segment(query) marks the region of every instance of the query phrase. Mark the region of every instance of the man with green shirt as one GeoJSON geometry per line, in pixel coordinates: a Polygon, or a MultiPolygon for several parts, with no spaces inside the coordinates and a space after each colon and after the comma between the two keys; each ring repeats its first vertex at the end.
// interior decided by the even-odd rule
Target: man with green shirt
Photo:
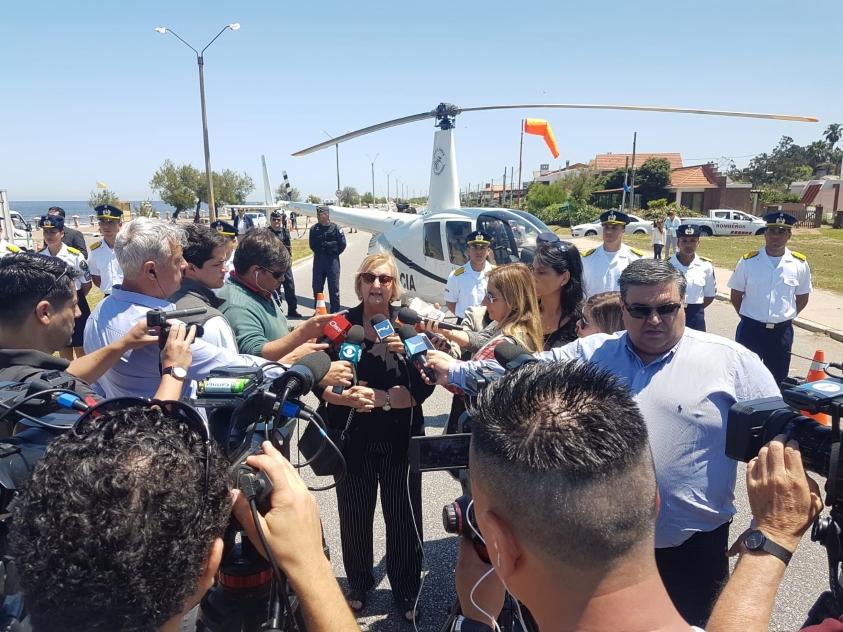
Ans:
{"type": "Polygon", "coordinates": [[[277,291],[282,285],[285,274],[291,263],[290,255],[283,243],[267,227],[252,230],[241,239],[234,255],[234,269],[218,295],[225,301],[220,309],[233,330],[240,353],[255,355],[270,360],[277,361],[292,351],[302,347],[307,341],[320,336],[324,325],[331,319],[331,315],[313,316],[291,332],[278,300],[277,291]]]}

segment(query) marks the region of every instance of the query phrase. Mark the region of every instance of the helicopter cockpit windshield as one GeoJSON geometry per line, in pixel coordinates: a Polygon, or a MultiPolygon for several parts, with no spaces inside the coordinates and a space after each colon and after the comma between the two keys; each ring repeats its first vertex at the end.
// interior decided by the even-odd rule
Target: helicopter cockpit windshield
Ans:
{"type": "Polygon", "coordinates": [[[521,261],[528,263],[532,261],[536,245],[536,239],[541,232],[550,231],[545,225],[529,215],[507,210],[486,212],[477,218],[477,228],[487,233],[492,239],[491,250],[492,256],[496,265],[521,261]]]}

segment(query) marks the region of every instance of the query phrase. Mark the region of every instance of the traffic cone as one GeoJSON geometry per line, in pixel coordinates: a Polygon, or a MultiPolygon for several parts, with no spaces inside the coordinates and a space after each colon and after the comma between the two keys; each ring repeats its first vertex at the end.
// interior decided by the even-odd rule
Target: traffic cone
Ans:
{"type": "Polygon", "coordinates": [[[316,298],[315,315],[323,315],[328,313],[324,293],[316,293],[316,298]]]}
{"type": "MultiPolygon", "coordinates": [[[[826,379],[825,369],[828,365],[825,360],[825,355],[823,350],[817,350],[814,355],[813,359],[806,376],[806,382],[813,382],[826,379]]],[[[827,426],[831,426],[831,418],[828,414],[822,413],[811,414],[806,411],[800,411],[803,415],[811,418],[827,426]]]]}

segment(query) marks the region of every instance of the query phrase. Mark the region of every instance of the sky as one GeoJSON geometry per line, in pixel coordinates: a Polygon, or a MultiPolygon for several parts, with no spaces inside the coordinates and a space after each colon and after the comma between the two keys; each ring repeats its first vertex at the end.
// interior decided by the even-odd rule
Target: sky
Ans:
{"type": "MultiPolygon", "coordinates": [[[[784,134],[801,144],[818,139],[828,123],[843,122],[843,83],[839,79],[843,22],[819,5],[803,8],[782,0],[586,2],[536,0],[522,5],[494,0],[441,3],[400,2],[157,0],[107,2],[32,0],[2,3],[0,49],[0,184],[12,200],[85,200],[99,180],[126,200],[158,199],[148,180],[166,158],[204,169],[196,55],[170,34],[157,34],[153,27],[168,26],[199,50],[227,23],[240,22],[239,31],[226,31],[204,54],[211,166],[249,173],[257,186],[249,200],[262,200],[261,155],[265,155],[273,188],[280,184],[283,169],[301,193],[332,197],[337,184],[334,148],[295,159],[290,154],[327,138],[390,119],[431,110],[442,100],[465,107],[514,103],[621,103],[817,115],[819,124],[665,114],[562,110],[470,112],[457,117],[456,144],[461,188],[501,179],[505,168],[518,167],[520,121],[525,115],[550,120],[562,154],[554,161],[540,137],[524,137],[523,180],[542,163],[586,162],[600,152],[628,153],[636,130],[639,152],[681,152],[686,165],[732,157],[742,166],[756,153],[770,150],[784,134]]],[[[377,196],[395,192],[396,177],[411,195],[427,191],[434,129],[432,121],[421,121],[351,140],[339,148],[341,185],[370,191],[372,158],[377,196]]]]}

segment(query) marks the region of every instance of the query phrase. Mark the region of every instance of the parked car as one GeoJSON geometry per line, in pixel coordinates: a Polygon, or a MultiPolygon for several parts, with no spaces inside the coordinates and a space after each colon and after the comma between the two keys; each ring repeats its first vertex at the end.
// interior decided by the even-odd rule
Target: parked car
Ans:
{"type": "Polygon", "coordinates": [[[252,212],[246,212],[244,215],[251,218],[253,222],[254,228],[263,228],[267,226],[267,221],[265,213],[257,211],[252,212]]]}
{"type": "MultiPolygon", "coordinates": [[[[598,218],[591,222],[577,225],[571,227],[571,232],[573,237],[589,237],[602,235],[602,226],[598,218]]],[[[631,221],[625,228],[625,233],[630,234],[651,234],[652,230],[652,221],[645,220],[638,216],[628,214],[631,221]]]]}
{"type": "Polygon", "coordinates": [[[764,233],[766,222],[760,218],[741,211],[730,209],[711,209],[708,213],[708,217],[689,217],[681,218],[684,223],[700,226],[700,233],[704,236],[759,235],[764,233]]]}

